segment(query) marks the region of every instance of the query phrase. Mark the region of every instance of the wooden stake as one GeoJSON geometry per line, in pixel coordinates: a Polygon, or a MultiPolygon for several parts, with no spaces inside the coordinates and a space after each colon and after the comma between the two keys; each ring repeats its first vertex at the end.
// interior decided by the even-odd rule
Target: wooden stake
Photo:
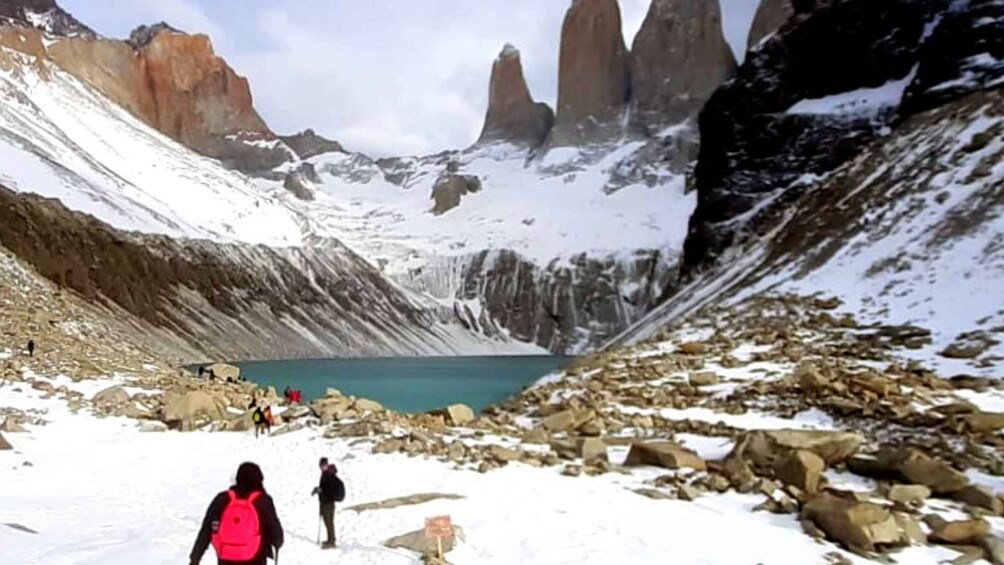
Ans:
{"type": "Polygon", "coordinates": [[[438,556],[442,561],[444,558],[442,544],[442,538],[438,536],[437,537],[437,542],[438,556]]]}

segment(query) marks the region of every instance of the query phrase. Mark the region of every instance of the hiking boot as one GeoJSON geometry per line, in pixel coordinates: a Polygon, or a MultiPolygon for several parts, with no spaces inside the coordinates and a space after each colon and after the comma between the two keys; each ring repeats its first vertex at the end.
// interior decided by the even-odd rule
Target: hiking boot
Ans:
{"type": "Polygon", "coordinates": [[[337,547],[335,541],[326,541],[321,544],[321,548],[324,549],[332,549],[337,547]]]}

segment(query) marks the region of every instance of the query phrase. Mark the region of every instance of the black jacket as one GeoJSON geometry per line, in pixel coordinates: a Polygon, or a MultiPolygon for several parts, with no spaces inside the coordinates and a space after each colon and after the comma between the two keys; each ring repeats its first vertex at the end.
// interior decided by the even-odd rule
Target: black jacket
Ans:
{"type": "MultiPolygon", "coordinates": [[[[258,514],[260,531],[262,536],[262,547],[257,556],[250,561],[244,562],[218,561],[219,565],[265,565],[266,559],[274,556],[273,547],[277,550],[282,547],[284,540],[284,534],[271,497],[266,493],[255,500],[255,507],[258,514]]],[[[214,499],[207,510],[203,523],[190,555],[190,563],[199,563],[210,545],[213,532],[213,522],[218,523],[229,500],[228,490],[218,494],[214,499]]]]}
{"type": "Polygon", "coordinates": [[[333,468],[329,467],[322,472],[319,487],[319,499],[322,504],[330,504],[336,502],[340,495],[344,490],[344,486],[333,468]]]}

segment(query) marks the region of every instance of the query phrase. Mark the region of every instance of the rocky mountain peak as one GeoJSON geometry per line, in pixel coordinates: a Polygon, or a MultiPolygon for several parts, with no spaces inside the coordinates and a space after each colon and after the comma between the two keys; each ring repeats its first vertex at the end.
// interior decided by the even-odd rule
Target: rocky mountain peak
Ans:
{"type": "Polygon", "coordinates": [[[714,91],[735,73],[736,62],[722,31],[722,18],[718,2],[684,0],[653,0],[643,24],[635,38],[631,52],[632,74],[632,123],[646,130],[659,129],[696,115],[714,91]]]}
{"type": "Polygon", "coordinates": [[[58,36],[96,38],[97,34],[61,8],[54,0],[2,0],[0,4],[0,25],[32,27],[51,35],[58,36]]]}
{"type": "Polygon", "coordinates": [[[135,48],[141,48],[151,43],[155,36],[163,31],[168,31],[176,33],[185,33],[162,21],[149,26],[145,25],[141,25],[132,31],[127,42],[135,48]]]}
{"type": "Polygon", "coordinates": [[[507,43],[494,62],[490,82],[489,105],[479,143],[505,142],[535,148],[544,142],[554,122],[553,112],[546,104],[534,102],[525,80],[519,51],[512,45],[507,43]]]}
{"type": "Polygon", "coordinates": [[[620,135],[620,119],[627,106],[631,86],[630,81],[629,56],[623,38],[621,16],[617,0],[574,0],[564,19],[562,29],[560,53],[557,120],[550,139],[551,146],[577,145],[611,138],[620,135]]]}

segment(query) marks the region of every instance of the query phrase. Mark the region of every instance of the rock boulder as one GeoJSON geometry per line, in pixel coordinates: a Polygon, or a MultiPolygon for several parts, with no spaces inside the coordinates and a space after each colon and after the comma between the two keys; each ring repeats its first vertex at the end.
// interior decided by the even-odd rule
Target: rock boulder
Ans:
{"type": "Polygon", "coordinates": [[[655,466],[670,469],[690,468],[700,471],[707,470],[707,463],[694,452],[678,444],[667,442],[637,442],[632,444],[624,464],[626,466],[655,466]]]}

